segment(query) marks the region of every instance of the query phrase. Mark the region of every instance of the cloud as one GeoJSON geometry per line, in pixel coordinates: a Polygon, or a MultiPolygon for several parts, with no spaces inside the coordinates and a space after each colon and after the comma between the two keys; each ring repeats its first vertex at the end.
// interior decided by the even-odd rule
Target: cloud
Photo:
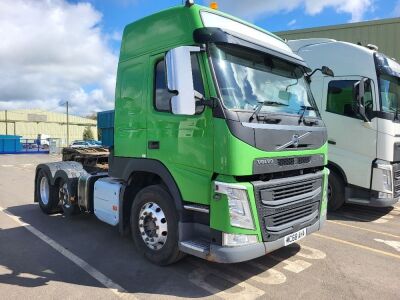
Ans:
{"type": "Polygon", "coordinates": [[[102,16],[90,3],[80,3],[74,4],[61,0],[41,0],[33,1],[16,0],[12,1],[0,1],[0,109],[37,108],[56,110],[60,110],[59,104],[69,100],[72,113],[84,115],[97,110],[110,109],[113,105],[117,57],[112,51],[108,44],[111,39],[118,39],[118,33],[113,36],[107,36],[101,30],[100,24],[102,16]]]}
{"type": "Polygon", "coordinates": [[[290,27],[291,27],[297,23],[297,21],[298,20],[294,19],[292,20],[289,22],[288,22],[287,26],[290,27]]]}
{"type": "Polygon", "coordinates": [[[333,8],[338,13],[346,13],[351,15],[350,22],[362,21],[364,14],[368,11],[373,10],[373,5],[375,0],[271,0],[267,1],[263,0],[235,1],[225,0],[220,0],[219,3],[222,10],[228,11],[236,15],[249,19],[256,19],[265,16],[281,13],[287,13],[299,8],[304,7],[306,15],[315,15],[320,13],[327,8],[333,8]]]}

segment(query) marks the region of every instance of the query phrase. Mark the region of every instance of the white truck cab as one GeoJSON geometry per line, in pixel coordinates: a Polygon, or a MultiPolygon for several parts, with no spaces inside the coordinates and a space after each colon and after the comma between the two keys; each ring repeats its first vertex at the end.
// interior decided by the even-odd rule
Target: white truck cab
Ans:
{"type": "Polygon", "coordinates": [[[370,45],[366,47],[345,42],[328,39],[312,39],[294,40],[287,42],[293,51],[303,58],[312,69],[317,68],[323,64],[332,69],[334,73],[334,77],[325,76],[317,72],[312,78],[311,88],[324,121],[328,129],[329,157],[329,165],[331,172],[329,180],[329,200],[328,205],[330,210],[337,210],[344,202],[370,206],[383,207],[391,206],[398,201],[400,194],[400,115],[399,111],[400,91],[400,64],[383,54],[378,52],[376,46],[370,45]]]}

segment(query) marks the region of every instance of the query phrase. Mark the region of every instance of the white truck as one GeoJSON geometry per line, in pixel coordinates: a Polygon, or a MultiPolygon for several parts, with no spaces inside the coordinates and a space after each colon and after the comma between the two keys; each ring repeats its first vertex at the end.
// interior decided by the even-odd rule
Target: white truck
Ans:
{"type": "Polygon", "coordinates": [[[49,148],[50,142],[50,140],[51,136],[46,134],[38,134],[37,139],[37,144],[38,146],[42,146],[44,148],[49,148]]]}
{"type": "Polygon", "coordinates": [[[378,48],[373,45],[363,46],[331,39],[314,39],[293,40],[288,42],[293,51],[304,59],[311,68],[315,68],[323,63],[333,70],[335,77],[329,77],[317,73],[312,79],[311,88],[324,121],[328,129],[329,157],[329,169],[330,167],[328,209],[335,210],[341,207],[343,203],[351,203],[369,206],[386,207],[393,205],[398,201],[400,194],[400,117],[399,113],[400,81],[400,65],[394,60],[378,52],[378,48]]]}

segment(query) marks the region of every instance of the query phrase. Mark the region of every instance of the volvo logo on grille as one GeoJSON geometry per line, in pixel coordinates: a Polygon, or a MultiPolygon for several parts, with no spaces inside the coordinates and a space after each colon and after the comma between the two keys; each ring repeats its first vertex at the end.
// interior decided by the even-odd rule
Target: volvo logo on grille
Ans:
{"type": "Polygon", "coordinates": [[[288,142],[280,146],[276,147],[277,150],[281,150],[291,146],[295,148],[297,148],[299,145],[300,140],[311,134],[311,132],[307,132],[301,135],[297,134],[295,134],[293,135],[291,141],[288,142]]]}
{"type": "Polygon", "coordinates": [[[292,139],[291,143],[292,142],[293,147],[297,148],[299,144],[299,136],[300,135],[297,134],[293,135],[292,139]]]}
{"type": "Polygon", "coordinates": [[[272,164],[274,163],[274,159],[257,159],[256,161],[258,165],[265,165],[272,164]]]}

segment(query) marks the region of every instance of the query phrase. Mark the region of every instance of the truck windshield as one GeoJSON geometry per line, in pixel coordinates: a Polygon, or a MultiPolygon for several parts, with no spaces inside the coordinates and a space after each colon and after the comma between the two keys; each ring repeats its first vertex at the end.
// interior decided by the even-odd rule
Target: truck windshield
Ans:
{"type": "Polygon", "coordinates": [[[273,56],[249,49],[231,45],[210,45],[210,51],[219,88],[222,100],[226,108],[234,110],[253,111],[259,107],[260,103],[265,103],[259,112],[260,114],[267,113],[290,114],[317,117],[318,112],[307,82],[304,76],[304,71],[303,67],[295,65],[273,56]],[[313,109],[304,109],[309,107],[313,109]]]}
{"type": "Polygon", "coordinates": [[[399,110],[400,84],[400,78],[384,74],[379,75],[379,83],[381,103],[381,111],[391,113],[395,113],[399,110]]]}

